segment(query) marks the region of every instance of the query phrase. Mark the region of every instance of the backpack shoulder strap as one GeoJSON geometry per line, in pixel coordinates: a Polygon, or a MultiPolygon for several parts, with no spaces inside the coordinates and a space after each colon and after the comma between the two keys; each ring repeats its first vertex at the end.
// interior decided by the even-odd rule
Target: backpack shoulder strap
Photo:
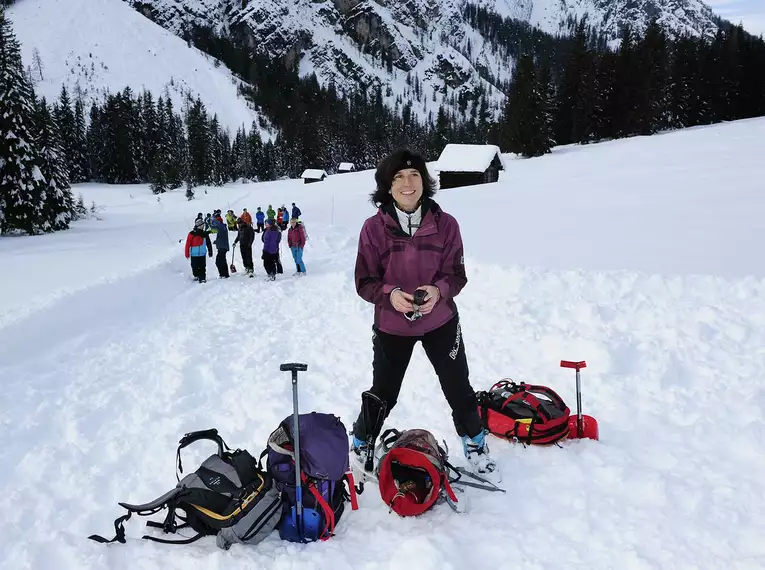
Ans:
{"type": "Polygon", "coordinates": [[[559,409],[564,410],[568,408],[568,407],[559,395],[555,391],[550,388],[546,386],[534,385],[527,385],[526,388],[528,391],[533,392],[540,393],[550,398],[555,404],[559,409]]]}
{"type": "Polygon", "coordinates": [[[180,481],[179,473],[183,474],[180,451],[192,443],[201,440],[210,440],[215,442],[218,446],[218,456],[223,457],[226,450],[230,450],[214,427],[210,429],[192,432],[185,434],[183,438],[179,441],[179,445],[177,449],[177,464],[178,470],[176,474],[177,480],[180,481]]]}
{"type": "MultiPolygon", "coordinates": [[[[88,538],[100,543],[106,544],[116,542],[125,543],[125,532],[123,524],[135,513],[140,516],[150,516],[164,509],[184,492],[184,489],[177,487],[152,501],[141,505],[135,505],[123,502],[117,503],[127,510],[127,514],[117,518],[114,522],[115,535],[111,540],[98,535],[91,535],[88,538]]],[[[174,507],[171,507],[164,523],[156,523],[152,524],[152,521],[147,522],[147,526],[157,526],[167,530],[169,524],[174,524],[175,511],[174,507]]]]}
{"type": "Polygon", "coordinates": [[[118,518],[114,521],[115,535],[112,539],[107,539],[99,535],[91,535],[87,538],[103,544],[113,543],[114,542],[126,543],[125,534],[123,523],[131,518],[132,512],[128,510],[128,513],[118,518]]]}

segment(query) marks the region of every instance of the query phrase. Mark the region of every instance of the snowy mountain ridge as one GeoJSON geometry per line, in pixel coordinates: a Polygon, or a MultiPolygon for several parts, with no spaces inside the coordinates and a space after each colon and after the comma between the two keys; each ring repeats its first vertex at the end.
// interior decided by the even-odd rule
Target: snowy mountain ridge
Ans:
{"type": "Polygon", "coordinates": [[[86,102],[100,101],[107,91],[115,93],[129,87],[138,95],[145,87],[156,96],[170,96],[176,111],[180,111],[187,98],[200,98],[210,112],[218,115],[220,122],[234,132],[244,124],[249,131],[253,121],[258,121],[263,137],[268,136],[268,123],[236,89],[241,81],[232,75],[226,67],[209,56],[186,44],[181,38],[150,22],[120,0],[99,0],[96,7],[91,0],[20,0],[8,8],[14,31],[21,43],[25,67],[32,67],[36,92],[51,102],[57,100],[63,84],[71,94],[81,95],[86,102]],[[39,52],[43,66],[42,73],[38,73],[34,64],[34,53],[39,52]]]}
{"type": "Polygon", "coordinates": [[[322,0],[101,0],[96,8],[86,0],[19,0],[8,9],[23,48],[25,65],[32,65],[35,50],[39,51],[46,70],[36,81],[37,92],[55,101],[62,85],[90,100],[98,99],[108,90],[115,92],[129,85],[136,93],[147,87],[157,96],[168,94],[179,110],[187,97],[198,98],[233,132],[258,120],[262,135],[270,138],[268,121],[237,91],[241,81],[216,60],[181,39],[195,26],[238,38],[258,52],[297,69],[302,77],[315,73],[321,84],[333,82],[338,93],[379,87],[387,105],[393,110],[398,102],[413,101],[412,112],[422,119],[435,116],[440,105],[453,112],[475,113],[479,110],[497,120],[505,100],[504,92],[513,73],[514,59],[505,46],[486,38],[470,22],[464,11],[471,5],[490,9],[502,16],[515,18],[553,34],[569,31],[571,23],[586,15],[589,22],[615,39],[627,21],[640,32],[654,15],[675,34],[712,35],[716,27],[711,9],[699,0],[474,0],[322,0]]]}
{"type": "Polygon", "coordinates": [[[425,116],[442,104],[454,107],[450,96],[471,98],[477,93],[484,93],[494,112],[498,111],[504,98],[503,89],[512,74],[513,58],[471,26],[463,12],[469,4],[488,9],[502,16],[521,20],[552,34],[571,32],[571,23],[585,16],[590,24],[616,42],[627,23],[640,34],[654,17],[674,35],[712,36],[717,28],[712,10],[700,0],[474,0],[256,0],[124,0],[149,18],[180,36],[195,26],[202,26],[242,39],[254,50],[280,60],[289,67],[297,64],[301,77],[315,73],[322,85],[332,81],[338,91],[350,92],[359,86],[381,85],[391,107],[397,97],[412,99],[412,81],[421,81],[421,95],[414,110],[425,116]]]}

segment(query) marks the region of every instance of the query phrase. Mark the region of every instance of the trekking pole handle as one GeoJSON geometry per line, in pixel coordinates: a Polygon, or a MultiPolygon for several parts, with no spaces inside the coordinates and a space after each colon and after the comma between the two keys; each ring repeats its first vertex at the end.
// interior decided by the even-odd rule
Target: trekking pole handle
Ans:
{"type": "Polygon", "coordinates": [[[284,363],[280,365],[280,371],[290,371],[292,379],[293,405],[293,431],[295,471],[296,499],[296,522],[301,538],[303,535],[303,523],[302,516],[303,512],[302,497],[301,465],[300,460],[300,444],[299,421],[298,394],[297,382],[298,378],[298,372],[307,370],[307,364],[301,363],[284,363]]]}
{"type": "Polygon", "coordinates": [[[586,361],[571,361],[561,360],[560,367],[565,368],[570,368],[574,369],[579,370],[586,367],[586,361]]]}
{"type": "MultiPolygon", "coordinates": [[[[295,372],[300,371],[307,371],[309,365],[302,363],[284,363],[280,365],[280,371],[291,371],[295,372]]],[[[293,377],[297,376],[293,374],[293,377]]]]}
{"type": "Polygon", "coordinates": [[[560,366],[564,368],[571,368],[576,370],[576,392],[577,414],[577,436],[581,439],[583,436],[583,423],[581,409],[581,392],[580,369],[586,367],[586,361],[568,361],[562,360],[560,366]]]}

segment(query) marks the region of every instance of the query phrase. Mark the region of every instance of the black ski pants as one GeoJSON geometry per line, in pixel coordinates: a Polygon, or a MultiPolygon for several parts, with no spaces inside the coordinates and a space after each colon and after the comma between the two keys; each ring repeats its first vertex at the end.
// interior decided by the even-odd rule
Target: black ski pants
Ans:
{"type": "MultiPolygon", "coordinates": [[[[437,329],[419,337],[396,336],[382,332],[373,327],[373,384],[370,390],[373,394],[387,403],[386,417],[396,404],[406,370],[409,364],[415,345],[419,340],[438,377],[444,395],[452,411],[452,419],[459,436],[467,435],[472,438],[482,430],[475,393],[469,382],[469,372],[459,318],[456,314],[451,320],[437,329]]],[[[367,432],[362,410],[354,426],[354,435],[365,441],[367,432]]]]}
{"type": "Polygon", "coordinates": [[[227,250],[218,250],[216,258],[216,264],[220,277],[229,277],[229,269],[227,261],[227,250]]]}
{"type": "Polygon", "coordinates": [[[243,266],[244,264],[245,269],[254,270],[252,255],[252,245],[245,245],[244,243],[240,243],[240,250],[243,266]]]}
{"type": "Polygon", "coordinates": [[[268,276],[275,276],[277,272],[278,253],[269,253],[264,251],[262,255],[263,262],[264,268],[268,276]]]}
{"type": "Polygon", "coordinates": [[[200,281],[206,281],[206,256],[192,256],[190,257],[192,272],[193,276],[200,281]]]}

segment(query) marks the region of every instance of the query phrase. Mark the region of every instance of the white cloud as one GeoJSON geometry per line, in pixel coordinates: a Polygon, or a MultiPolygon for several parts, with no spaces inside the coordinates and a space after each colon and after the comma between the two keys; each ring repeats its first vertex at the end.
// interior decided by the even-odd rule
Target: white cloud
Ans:
{"type": "Polygon", "coordinates": [[[762,0],[707,0],[707,2],[718,15],[730,21],[735,24],[741,23],[746,31],[756,35],[765,34],[765,13],[762,0]]]}

